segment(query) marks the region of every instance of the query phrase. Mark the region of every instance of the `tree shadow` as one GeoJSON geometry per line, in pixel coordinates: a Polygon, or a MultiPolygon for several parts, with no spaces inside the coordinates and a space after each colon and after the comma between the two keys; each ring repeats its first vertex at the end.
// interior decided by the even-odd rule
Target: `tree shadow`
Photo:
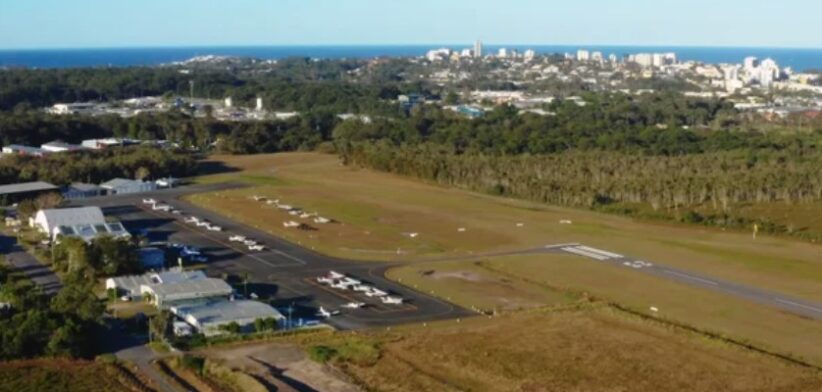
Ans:
{"type": "Polygon", "coordinates": [[[242,171],[239,168],[227,165],[223,162],[217,161],[206,160],[204,161],[200,161],[197,166],[196,171],[198,175],[208,175],[230,173],[242,171]]]}
{"type": "Polygon", "coordinates": [[[317,390],[307,385],[300,381],[287,376],[284,374],[285,370],[284,369],[280,369],[266,362],[254,357],[250,357],[251,360],[262,366],[275,378],[286,384],[290,387],[300,392],[318,392],[317,390]]]}

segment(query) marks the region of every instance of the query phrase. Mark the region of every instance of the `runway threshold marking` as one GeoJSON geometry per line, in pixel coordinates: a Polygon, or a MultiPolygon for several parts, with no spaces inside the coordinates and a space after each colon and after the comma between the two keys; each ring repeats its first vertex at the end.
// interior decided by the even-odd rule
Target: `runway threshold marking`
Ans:
{"type": "Polygon", "coordinates": [[[709,280],[678,272],[669,270],[664,270],[665,273],[677,276],[683,278],[715,286],[719,285],[717,284],[719,283],[709,280]]]}
{"type": "Polygon", "coordinates": [[[806,309],[816,312],[822,313],[822,308],[820,308],[791,301],[778,298],[774,298],[777,302],[806,309]]]}

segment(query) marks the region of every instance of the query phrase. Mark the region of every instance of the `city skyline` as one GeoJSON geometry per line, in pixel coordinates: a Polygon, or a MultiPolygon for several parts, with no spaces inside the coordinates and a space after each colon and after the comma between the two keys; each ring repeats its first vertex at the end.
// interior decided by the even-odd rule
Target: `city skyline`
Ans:
{"type": "Polygon", "coordinates": [[[220,46],[424,45],[469,44],[480,38],[486,45],[593,45],[628,46],[822,48],[822,26],[815,20],[822,12],[822,3],[800,0],[788,0],[773,8],[771,2],[734,0],[721,3],[699,0],[689,2],[636,0],[611,2],[592,0],[570,4],[549,4],[526,0],[511,0],[504,7],[490,0],[453,0],[446,3],[427,0],[410,3],[381,2],[374,0],[353,0],[342,2],[323,0],[266,2],[258,0],[240,0],[230,4],[181,0],[170,4],[156,0],[128,3],[87,0],[68,3],[55,0],[11,1],[3,3],[0,15],[0,49],[220,46]]]}

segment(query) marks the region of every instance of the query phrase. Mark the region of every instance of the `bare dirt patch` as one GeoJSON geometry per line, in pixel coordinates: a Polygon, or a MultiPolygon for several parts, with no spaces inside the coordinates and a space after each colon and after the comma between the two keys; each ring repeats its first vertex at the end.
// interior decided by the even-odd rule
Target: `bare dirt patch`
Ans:
{"type": "Polygon", "coordinates": [[[271,344],[238,346],[207,350],[202,353],[208,356],[222,360],[226,365],[260,378],[276,386],[283,391],[319,391],[360,392],[359,388],[347,380],[347,376],[327,366],[311,361],[299,346],[290,344],[273,343],[271,344]]]}

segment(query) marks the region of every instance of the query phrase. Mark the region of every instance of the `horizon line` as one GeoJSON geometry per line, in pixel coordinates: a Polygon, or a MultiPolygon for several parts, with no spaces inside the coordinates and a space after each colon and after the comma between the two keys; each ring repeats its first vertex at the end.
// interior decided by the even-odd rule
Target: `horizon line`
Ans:
{"type": "MultiPolygon", "coordinates": [[[[384,43],[365,44],[349,43],[340,43],[282,44],[202,44],[140,45],[108,46],[69,46],[39,47],[0,47],[0,51],[8,52],[13,51],[69,51],[92,50],[129,50],[152,49],[178,49],[251,48],[313,48],[354,47],[372,48],[381,47],[424,47],[428,48],[455,47],[472,47],[474,43],[384,43]]],[[[822,50],[822,47],[799,46],[747,45],[717,45],[695,44],[673,44],[669,45],[659,44],[567,44],[535,43],[507,43],[483,42],[483,46],[512,46],[516,47],[531,46],[536,48],[543,47],[565,47],[583,49],[587,47],[662,48],[677,48],[734,49],[766,49],[789,50],[822,50]]]]}

